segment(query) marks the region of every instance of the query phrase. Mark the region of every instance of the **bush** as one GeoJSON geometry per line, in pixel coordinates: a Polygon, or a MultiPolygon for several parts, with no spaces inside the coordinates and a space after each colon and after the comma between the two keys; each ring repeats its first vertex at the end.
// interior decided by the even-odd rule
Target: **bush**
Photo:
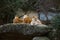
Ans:
{"type": "Polygon", "coordinates": [[[52,32],[50,34],[51,40],[60,40],[59,36],[60,38],[60,31],[59,33],[60,29],[60,15],[55,15],[57,16],[53,17],[52,21],[51,19],[51,24],[53,28],[52,32]]]}
{"type": "Polygon", "coordinates": [[[59,25],[60,27],[60,15],[56,15],[56,17],[55,15],[51,21],[52,25],[55,29],[60,29],[59,25]]]}

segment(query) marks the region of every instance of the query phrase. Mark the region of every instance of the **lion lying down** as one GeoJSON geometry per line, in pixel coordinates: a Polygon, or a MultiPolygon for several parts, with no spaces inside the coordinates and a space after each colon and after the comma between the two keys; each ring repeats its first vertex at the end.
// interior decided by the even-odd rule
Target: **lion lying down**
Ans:
{"type": "Polygon", "coordinates": [[[26,23],[31,23],[32,20],[28,15],[24,15],[23,18],[23,22],[26,23]]]}
{"type": "Polygon", "coordinates": [[[13,23],[22,23],[24,21],[17,16],[15,16],[14,20],[13,18],[13,23]]]}
{"type": "Polygon", "coordinates": [[[43,24],[41,22],[37,17],[33,16],[32,18],[31,25],[38,25],[43,24]]]}
{"type": "Polygon", "coordinates": [[[21,19],[17,16],[15,16],[14,20],[13,18],[13,23],[27,23],[33,25],[37,25],[42,24],[40,20],[36,17],[34,15],[31,19],[28,15],[24,15],[22,19],[21,19]]]}
{"type": "Polygon", "coordinates": [[[15,16],[14,20],[13,18],[13,23],[31,23],[32,20],[29,16],[25,15],[24,14],[23,19],[21,19],[17,16],[15,16]]]}

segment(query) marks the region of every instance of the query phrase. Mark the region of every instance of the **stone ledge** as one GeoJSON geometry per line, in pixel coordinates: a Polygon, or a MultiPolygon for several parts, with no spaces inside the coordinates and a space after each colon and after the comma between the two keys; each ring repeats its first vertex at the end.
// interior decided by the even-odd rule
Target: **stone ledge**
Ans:
{"type": "Polygon", "coordinates": [[[12,31],[12,32],[16,31],[20,33],[23,33],[25,35],[33,34],[34,33],[46,33],[51,30],[50,29],[48,26],[44,25],[38,25],[40,26],[36,25],[25,24],[21,24],[17,23],[15,24],[11,23],[9,24],[5,24],[0,26],[0,33],[5,32],[7,32],[12,31]]]}
{"type": "Polygon", "coordinates": [[[49,33],[51,28],[45,25],[35,25],[25,24],[21,24],[17,23],[15,24],[11,23],[9,24],[5,24],[0,26],[0,40],[31,40],[35,37],[40,36],[38,37],[43,36],[44,36],[49,33]]]}

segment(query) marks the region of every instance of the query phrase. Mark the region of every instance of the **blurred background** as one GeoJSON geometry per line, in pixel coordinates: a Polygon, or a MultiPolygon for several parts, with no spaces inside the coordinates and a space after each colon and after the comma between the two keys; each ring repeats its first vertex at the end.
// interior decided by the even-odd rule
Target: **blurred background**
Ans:
{"type": "Polygon", "coordinates": [[[60,14],[60,0],[0,0],[0,25],[10,23],[12,23],[13,18],[17,15],[17,16],[21,17],[26,14],[28,14],[30,17],[34,15],[37,16],[38,16],[38,17],[42,22],[46,24],[47,22],[49,24],[51,19],[53,18],[51,17],[58,15],[56,14],[60,14]]]}

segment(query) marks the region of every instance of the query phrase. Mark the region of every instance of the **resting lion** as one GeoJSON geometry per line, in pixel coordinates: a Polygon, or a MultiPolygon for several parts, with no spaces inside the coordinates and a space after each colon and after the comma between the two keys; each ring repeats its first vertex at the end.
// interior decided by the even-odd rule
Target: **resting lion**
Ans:
{"type": "Polygon", "coordinates": [[[24,21],[17,16],[15,16],[14,20],[13,18],[13,23],[22,23],[24,21]]]}
{"type": "Polygon", "coordinates": [[[28,15],[24,15],[23,18],[23,22],[26,23],[31,23],[32,20],[28,15]]]}
{"type": "Polygon", "coordinates": [[[42,24],[40,20],[35,16],[32,17],[31,25],[38,25],[42,24]]]}

